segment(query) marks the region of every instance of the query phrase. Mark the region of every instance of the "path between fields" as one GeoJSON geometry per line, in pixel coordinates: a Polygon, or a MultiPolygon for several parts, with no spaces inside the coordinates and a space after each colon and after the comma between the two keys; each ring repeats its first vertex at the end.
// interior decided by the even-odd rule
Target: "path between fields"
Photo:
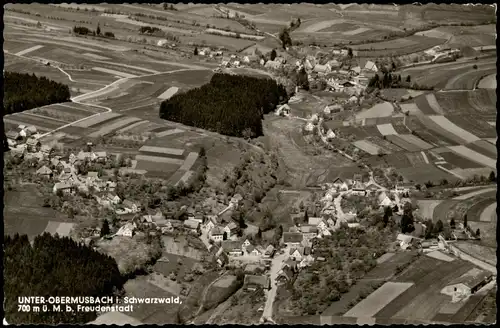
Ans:
{"type": "Polygon", "coordinates": [[[208,292],[212,285],[218,281],[222,278],[227,274],[227,272],[223,272],[225,273],[223,274],[209,284],[205,289],[202,296],[199,308],[198,309],[196,312],[194,317],[198,316],[202,310],[208,292]]]}
{"type": "Polygon", "coordinates": [[[271,289],[266,292],[266,301],[264,307],[263,313],[261,318],[265,321],[272,321],[273,308],[273,304],[276,296],[277,290],[276,279],[278,276],[278,272],[280,271],[283,264],[289,251],[288,246],[282,254],[277,254],[272,260],[270,271],[271,289]]]}
{"type": "Polygon", "coordinates": [[[494,191],[498,188],[495,187],[489,187],[491,188],[486,188],[478,190],[473,191],[469,193],[452,198],[455,200],[465,200],[474,196],[489,192],[494,191]]]}

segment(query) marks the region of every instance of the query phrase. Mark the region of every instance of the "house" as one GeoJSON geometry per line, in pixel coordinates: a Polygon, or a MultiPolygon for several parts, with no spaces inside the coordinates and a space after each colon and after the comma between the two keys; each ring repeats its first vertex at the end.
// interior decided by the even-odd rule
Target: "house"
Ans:
{"type": "Polygon", "coordinates": [[[120,203],[121,201],[120,197],[118,195],[110,193],[109,192],[106,196],[107,200],[108,199],[111,204],[116,205],[120,203]]]}
{"type": "Polygon", "coordinates": [[[367,195],[370,195],[376,193],[379,189],[379,187],[372,181],[371,181],[365,184],[365,190],[367,195]]]}
{"type": "Polygon", "coordinates": [[[379,206],[382,207],[392,206],[392,202],[390,198],[389,198],[385,192],[383,192],[378,195],[379,206]]]}
{"type": "Polygon", "coordinates": [[[339,177],[338,177],[333,180],[332,185],[338,190],[343,191],[347,191],[349,188],[346,182],[347,181],[345,181],[339,177]]]}
{"type": "Polygon", "coordinates": [[[283,235],[283,243],[290,247],[298,247],[301,243],[303,241],[303,237],[302,233],[286,232],[284,232],[283,235]]]}
{"type": "Polygon", "coordinates": [[[244,282],[244,287],[245,289],[250,291],[254,291],[260,288],[263,289],[267,290],[271,288],[271,284],[270,279],[268,276],[260,275],[245,275],[244,282]]]}
{"type": "Polygon", "coordinates": [[[117,183],[112,181],[106,181],[107,187],[108,190],[110,191],[114,191],[116,189],[117,185],[117,183]]]}
{"type": "Polygon", "coordinates": [[[336,135],[330,128],[327,133],[326,138],[330,140],[335,138],[336,136],[336,135]]]}
{"type": "Polygon", "coordinates": [[[220,227],[215,227],[208,231],[210,231],[210,239],[211,239],[215,242],[219,242],[223,241],[224,232],[222,228],[220,227]]]}
{"type": "Polygon", "coordinates": [[[91,156],[91,153],[89,152],[85,152],[81,151],[76,155],[78,156],[76,156],[78,160],[83,162],[87,160],[90,160],[91,156]]]}
{"type": "Polygon", "coordinates": [[[104,163],[106,161],[107,157],[107,153],[104,151],[99,151],[101,152],[96,152],[95,154],[96,158],[95,156],[95,161],[102,163],[104,163]]]}
{"type": "Polygon", "coordinates": [[[264,272],[265,268],[260,264],[258,264],[250,263],[245,266],[244,273],[249,274],[261,273],[264,272]]]}
{"type": "Polygon", "coordinates": [[[370,71],[374,72],[378,72],[378,69],[375,63],[369,60],[368,60],[364,66],[364,69],[370,71]]]}
{"type": "Polygon", "coordinates": [[[316,238],[319,230],[317,226],[309,225],[302,225],[300,228],[300,233],[302,233],[304,241],[305,240],[310,240],[316,238]]]}
{"type": "Polygon", "coordinates": [[[241,246],[241,242],[239,241],[234,241],[224,240],[226,241],[222,241],[221,245],[224,252],[225,252],[230,256],[242,256],[244,253],[241,246]]]}
{"type": "Polygon", "coordinates": [[[41,146],[41,142],[38,140],[33,138],[29,138],[26,142],[26,144],[28,148],[28,150],[32,152],[36,152],[40,150],[41,146]]]}
{"type": "Polygon", "coordinates": [[[331,68],[330,65],[326,64],[327,65],[319,65],[319,64],[315,66],[314,67],[313,71],[320,74],[326,74],[331,72],[331,68]]]}
{"type": "Polygon", "coordinates": [[[357,97],[353,95],[353,96],[350,97],[348,101],[350,103],[357,103],[358,101],[358,97],[357,97]]]}
{"type": "Polygon", "coordinates": [[[233,204],[237,206],[243,199],[243,198],[240,194],[236,194],[231,198],[230,203],[231,204],[233,204]]]}
{"type": "Polygon", "coordinates": [[[281,270],[282,270],[287,267],[291,269],[294,273],[298,271],[298,265],[297,261],[294,260],[290,258],[283,262],[283,264],[281,270]]]}
{"type": "Polygon", "coordinates": [[[281,285],[286,283],[292,281],[293,277],[294,277],[294,273],[292,269],[290,267],[286,266],[278,273],[278,277],[276,278],[277,282],[277,283],[281,285]]]}
{"type": "Polygon", "coordinates": [[[306,59],[305,63],[304,64],[304,68],[307,70],[313,70],[314,66],[309,59],[306,59]]]}
{"type": "Polygon", "coordinates": [[[133,202],[127,199],[122,202],[122,206],[130,213],[138,213],[139,211],[139,206],[133,202]]]}
{"type": "Polygon", "coordinates": [[[474,268],[468,272],[454,280],[451,281],[450,284],[441,290],[441,293],[452,297],[452,302],[456,302],[464,299],[477,292],[481,288],[488,283],[493,279],[493,275],[491,272],[474,268]]]}
{"type": "Polygon", "coordinates": [[[270,60],[266,62],[264,66],[265,68],[270,69],[278,70],[282,66],[280,62],[276,61],[272,61],[270,60]]]}
{"type": "Polygon", "coordinates": [[[289,258],[294,259],[292,260],[298,261],[300,262],[304,253],[304,248],[300,247],[298,248],[291,248],[289,252],[289,258]]]}
{"type": "Polygon", "coordinates": [[[258,256],[263,255],[260,250],[252,245],[250,245],[245,248],[246,253],[251,256],[258,256]]]}
{"type": "Polygon", "coordinates": [[[127,223],[118,230],[116,234],[117,236],[121,236],[132,237],[134,234],[136,227],[135,223],[127,223]]]}
{"type": "Polygon", "coordinates": [[[269,245],[265,250],[263,254],[263,257],[268,258],[270,258],[274,256],[275,250],[274,246],[273,245],[269,245]]]}
{"type": "Polygon", "coordinates": [[[232,63],[233,67],[239,67],[240,65],[240,61],[235,61],[232,63]]]}
{"type": "Polygon", "coordinates": [[[238,227],[235,222],[230,222],[229,224],[224,227],[224,232],[226,235],[226,239],[232,238],[231,237],[231,236],[236,234],[238,229],[238,227]]]}
{"type": "Polygon", "coordinates": [[[363,75],[359,75],[353,78],[354,82],[355,82],[363,86],[367,86],[369,81],[369,78],[363,75]]]}
{"type": "Polygon", "coordinates": [[[53,192],[56,193],[59,191],[61,191],[64,193],[71,193],[73,189],[73,187],[71,184],[62,182],[59,182],[55,184],[53,188],[53,192]]]}
{"type": "Polygon", "coordinates": [[[26,145],[19,145],[15,147],[10,149],[12,155],[15,156],[22,157],[26,152],[26,147],[22,147],[26,145]]]}
{"type": "Polygon", "coordinates": [[[343,65],[340,62],[335,59],[328,61],[327,64],[332,69],[337,69],[341,67],[343,65]]]}
{"type": "Polygon", "coordinates": [[[412,246],[418,245],[419,241],[419,239],[414,237],[410,235],[402,234],[398,234],[397,239],[401,248],[401,249],[405,250],[412,246]]]}
{"type": "Polygon", "coordinates": [[[93,171],[89,171],[88,173],[87,171],[87,180],[92,181],[97,180],[99,179],[98,172],[93,171]]]}
{"type": "Polygon", "coordinates": [[[245,249],[250,246],[251,246],[251,242],[247,239],[243,242],[242,247],[244,249],[245,249]]]}
{"type": "Polygon", "coordinates": [[[21,134],[20,136],[19,132],[12,130],[8,131],[7,132],[5,135],[6,136],[8,140],[16,141],[20,139],[21,139],[21,134]]]}
{"type": "Polygon", "coordinates": [[[359,224],[361,223],[348,223],[347,226],[348,224],[348,228],[352,228],[352,229],[356,228],[360,228],[363,227],[359,224]]]}
{"type": "Polygon", "coordinates": [[[36,171],[36,174],[44,177],[49,178],[52,176],[52,170],[51,170],[46,166],[45,165],[36,171]]]}
{"type": "Polygon", "coordinates": [[[58,170],[62,170],[64,167],[63,163],[58,159],[56,158],[52,158],[50,161],[50,163],[54,168],[58,170]]]}
{"type": "Polygon", "coordinates": [[[314,129],[314,124],[312,122],[308,122],[305,126],[304,129],[305,131],[312,132],[314,129]]]}
{"type": "Polygon", "coordinates": [[[264,66],[266,62],[265,59],[261,58],[259,62],[260,64],[260,65],[264,66]]]}
{"type": "Polygon", "coordinates": [[[319,230],[327,229],[327,225],[323,218],[319,217],[309,217],[308,221],[308,225],[315,226],[317,226],[319,230]]]}
{"type": "Polygon", "coordinates": [[[352,194],[361,196],[365,196],[366,194],[366,190],[364,185],[360,182],[356,182],[353,187],[352,190],[352,194]]]}
{"type": "Polygon", "coordinates": [[[200,231],[200,222],[193,219],[189,219],[184,221],[184,227],[192,232],[197,233],[201,232],[200,231]]]}
{"type": "Polygon", "coordinates": [[[281,115],[286,116],[290,115],[291,109],[288,105],[289,104],[285,104],[281,106],[276,110],[276,115],[281,115]]]}

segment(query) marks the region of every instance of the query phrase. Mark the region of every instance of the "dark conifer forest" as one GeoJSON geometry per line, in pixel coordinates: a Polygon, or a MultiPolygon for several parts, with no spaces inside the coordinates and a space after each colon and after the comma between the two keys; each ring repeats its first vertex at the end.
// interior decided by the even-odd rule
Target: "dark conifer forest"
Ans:
{"type": "Polygon", "coordinates": [[[2,115],[10,114],[20,112],[34,108],[57,103],[70,101],[70,92],[68,86],[48,79],[44,77],[38,77],[33,74],[28,74],[13,72],[4,72],[4,98],[3,102],[4,108],[2,115]]]}
{"type": "Polygon", "coordinates": [[[209,83],[199,88],[196,88],[175,96],[161,103],[160,110],[160,118],[220,133],[228,136],[247,137],[257,137],[262,135],[262,121],[263,115],[273,111],[277,105],[287,99],[286,89],[271,79],[237,75],[221,74],[215,74],[209,83]]]}
{"type": "MultiPolygon", "coordinates": [[[[47,300],[51,296],[112,296],[115,291],[121,289],[125,280],[120,274],[118,267],[114,259],[78,243],[67,237],[62,238],[45,233],[36,237],[32,247],[26,235],[4,236],[4,292],[5,300],[4,307],[8,324],[33,324],[86,323],[96,319],[96,314],[92,312],[76,312],[76,307],[73,313],[62,310],[61,312],[45,311],[36,312],[32,311],[18,311],[18,297],[27,296],[44,296],[47,300]]],[[[52,310],[52,305],[48,303],[48,309],[52,310]]],[[[100,304],[106,306],[111,304],[100,304]]],[[[61,309],[66,306],[61,305],[61,309]]]]}

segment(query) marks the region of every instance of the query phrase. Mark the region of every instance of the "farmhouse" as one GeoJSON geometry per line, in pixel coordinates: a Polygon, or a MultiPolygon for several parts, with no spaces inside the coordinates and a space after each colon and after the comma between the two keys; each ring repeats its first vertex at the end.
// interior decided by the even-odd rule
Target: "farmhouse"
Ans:
{"type": "Polygon", "coordinates": [[[491,281],[493,277],[492,273],[488,271],[480,270],[475,268],[458,278],[454,280],[447,286],[441,290],[441,293],[448,295],[452,297],[452,303],[466,298],[475,293],[482,287],[491,281]]]}
{"type": "Polygon", "coordinates": [[[245,249],[246,253],[251,256],[259,256],[264,254],[257,248],[252,245],[245,247],[245,249]]]}
{"type": "Polygon", "coordinates": [[[224,233],[226,234],[226,238],[228,239],[232,236],[236,234],[238,230],[238,226],[234,222],[230,222],[229,224],[224,227],[224,233]]]}
{"type": "Polygon", "coordinates": [[[316,238],[318,234],[318,230],[319,231],[317,226],[307,225],[302,225],[300,228],[300,232],[302,233],[304,241],[305,240],[310,240],[316,238]]]}
{"type": "Polygon", "coordinates": [[[39,140],[33,138],[29,138],[26,142],[26,144],[28,148],[28,150],[32,152],[36,152],[40,150],[41,146],[41,144],[39,140]]]}
{"type": "Polygon", "coordinates": [[[36,172],[36,174],[46,178],[50,178],[52,175],[52,169],[51,171],[48,167],[44,165],[39,169],[36,172]]]}
{"type": "Polygon", "coordinates": [[[366,195],[366,191],[365,187],[362,183],[358,182],[356,182],[353,187],[352,190],[352,194],[362,196],[366,195]]]}
{"type": "Polygon", "coordinates": [[[378,196],[379,206],[382,207],[392,206],[392,202],[390,198],[389,198],[385,192],[383,192],[378,196]]]}
{"type": "Polygon", "coordinates": [[[286,232],[284,232],[283,235],[283,243],[290,247],[296,247],[300,246],[301,242],[303,241],[303,237],[302,233],[286,232]]]}
{"type": "Polygon", "coordinates": [[[265,250],[263,256],[263,257],[268,258],[274,257],[273,256],[275,252],[275,249],[273,245],[269,245],[265,250]]]}
{"type": "Polygon", "coordinates": [[[269,277],[262,275],[245,275],[244,282],[244,287],[246,290],[253,291],[257,290],[259,288],[265,289],[266,290],[271,288],[271,283],[269,277]]]}
{"type": "Polygon", "coordinates": [[[126,211],[127,210],[130,213],[135,213],[139,212],[139,208],[138,205],[131,201],[127,199],[122,202],[122,205],[126,211]]]}
{"type": "Polygon", "coordinates": [[[224,232],[222,228],[220,227],[215,227],[210,230],[210,239],[211,239],[215,242],[220,242],[223,240],[224,232]]]}
{"type": "Polygon", "coordinates": [[[243,251],[241,247],[241,242],[237,241],[231,241],[225,240],[227,241],[222,241],[221,245],[224,252],[228,254],[230,256],[241,256],[243,255],[243,251]]]}
{"type": "Polygon", "coordinates": [[[370,71],[374,72],[378,72],[378,69],[375,63],[369,60],[368,60],[364,66],[364,69],[370,71]]]}
{"type": "Polygon", "coordinates": [[[116,234],[117,236],[121,236],[132,237],[134,234],[136,227],[137,226],[133,223],[127,223],[118,230],[116,234]]]}
{"type": "Polygon", "coordinates": [[[59,191],[61,191],[64,193],[71,193],[73,189],[73,186],[71,185],[72,184],[59,182],[60,183],[56,183],[53,188],[53,192],[56,193],[59,191]]]}
{"type": "Polygon", "coordinates": [[[184,227],[194,233],[199,233],[200,229],[200,222],[196,220],[192,219],[189,219],[184,221],[184,227]]]}

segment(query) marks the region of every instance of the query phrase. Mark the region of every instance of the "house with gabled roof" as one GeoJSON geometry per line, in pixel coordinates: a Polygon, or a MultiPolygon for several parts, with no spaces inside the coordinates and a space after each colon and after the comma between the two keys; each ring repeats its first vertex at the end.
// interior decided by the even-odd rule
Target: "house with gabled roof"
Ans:
{"type": "Polygon", "coordinates": [[[366,194],[366,190],[364,184],[360,183],[362,182],[356,181],[352,188],[352,194],[361,196],[365,196],[366,194]]]}
{"type": "Polygon", "coordinates": [[[199,233],[200,231],[200,222],[196,220],[192,219],[187,219],[189,220],[185,220],[183,224],[185,228],[194,233],[199,233]]]}
{"type": "Polygon", "coordinates": [[[224,230],[220,226],[216,226],[209,231],[210,239],[211,239],[216,242],[219,242],[223,241],[224,234],[224,230]]]}
{"type": "Polygon", "coordinates": [[[365,190],[367,194],[367,195],[371,195],[379,191],[380,187],[376,185],[373,181],[369,181],[369,182],[365,184],[365,190]]]}
{"type": "Polygon", "coordinates": [[[11,130],[6,133],[6,136],[9,140],[16,141],[20,139],[21,139],[20,133],[14,130],[11,130]]]}
{"type": "Polygon", "coordinates": [[[226,240],[221,242],[221,246],[224,252],[225,252],[230,256],[241,256],[245,253],[244,252],[241,247],[242,245],[241,241],[234,241],[226,240]]]}
{"type": "Polygon", "coordinates": [[[294,276],[294,272],[293,271],[290,267],[286,266],[278,273],[278,277],[276,279],[278,284],[282,285],[293,280],[294,276]]]}
{"type": "Polygon", "coordinates": [[[378,69],[376,64],[372,61],[368,60],[364,66],[364,69],[370,71],[374,72],[378,72],[378,69]]]}
{"type": "Polygon", "coordinates": [[[27,148],[28,146],[28,151],[32,152],[36,152],[40,150],[41,146],[41,142],[38,140],[34,138],[29,138],[26,142],[27,148]]]}
{"type": "Polygon", "coordinates": [[[245,275],[244,282],[244,287],[245,289],[250,291],[254,291],[260,288],[267,290],[271,288],[271,283],[269,277],[264,275],[245,275]]]}
{"type": "Polygon", "coordinates": [[[127,199],[123,201],[121,205],[123,206],[125,210],[129,211],[129,213],[138,213],[140,210],[138,205],[134,202],[128,199],[127,199]]]}
{"type": "Polygon", "coordinates": [[[385,207],[394,205],[393,204],[393,203],[390,198],[389,198],[385,192],[381,192],[378,197],[379,205],[381,207],[385,207]]]}
{"type": "Polygon", "coordinates": [[[51,169],[44,165],[36,171],[36,174],[42,176],[46,178],[50,178],[51,177],[53,173],[51,169]]]}
{"type": "Polygon", "coordinates": [[[333,187],[340,191],[345,191],[349,190],[349,189],[348,185],[346,181],[340,177],[336,177],[332,182],[333,187]]]}
{"type": "Polygon", "coordinates": [[[303,237],[302,233],[296,232],[298,233],[290,232],[284,232],[283,235],[283,243],[290,247],[298,247],[301,243],[303,239],[303,237]]]}
{"type": "Polygon", "coordinates": [[[53,188],[53,192],[56,193],[59,191],[61,191],[64,193],[68,194],[72,192],[74,188],[70,183],[63,182],[59,182],[55,184],[53,188]]]}

